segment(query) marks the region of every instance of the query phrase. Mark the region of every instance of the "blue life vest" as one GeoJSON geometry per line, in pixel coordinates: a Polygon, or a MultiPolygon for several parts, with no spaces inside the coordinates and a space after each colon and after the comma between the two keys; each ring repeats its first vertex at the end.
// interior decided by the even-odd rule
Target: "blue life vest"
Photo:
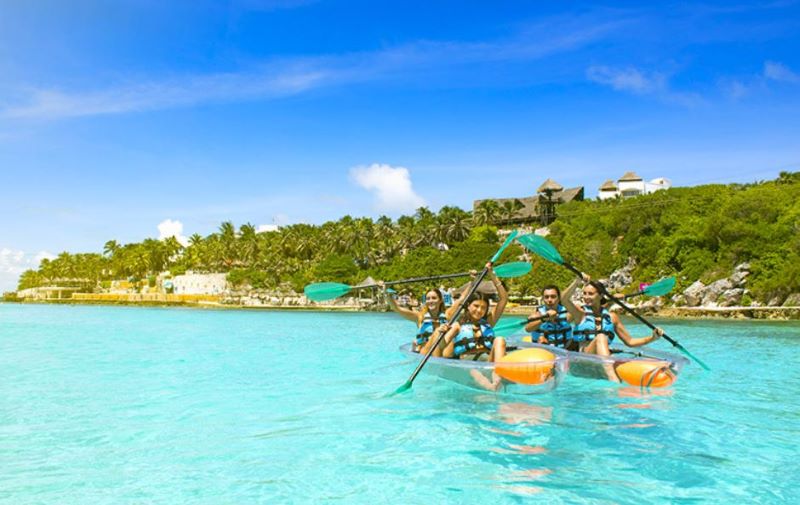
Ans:
{"type": "Polygon", "coordinates": [[[574,327],[572,339],[577,342],[594,340],[596,334],[603,333],[607,335],[609,342],[613,340],[616,335],[614,325],[612,321],[610,312],[605,308],[603,308],[601,314],[599,323],[596,319],[591,306],[587,305],[583,307],[584,313],[584,319],[574,327]]]}
{"type": "MultiPolygon", "coordinates": [[[[433,319],[428,310],[424,315],[416,336],[416,345],[421,346],[425,344],[433,333],[435,329],[433,319]]],[[[441,325],[447,323],[447,317],[443,312],[438,315],[438,324],[441,325]]]]}
{"type": "Polygon", "coordinates": [[[455,337],[454,352],[454,357],[457,358],[464,354],[477,354],[490,351],[495,337],[493,328],[485,319],[481,319],[478,324],[466,322],[461,323],[459,334],[455,337]]]}
{"type": "Polygon", "coordinates": [[[443,301],[446,307],[447,307],[451,306],[453,302],[453,298],[451,293],[447,291],[446,291],[442,293],[443,299],[443,301]]]}
{"type": "MultiPolygon", "coordinates": [[[[556,321],[543,320],[538,329],[530,332],[534,342],[536,342],[540,336],[545,336],[551,344],[560,345],[566,345],[567,340],[572,339],[572,327],[567,318],[568,312],[563,305],[558,304],[556,308],[557,313],[557,317],[556,321]]],[[[539,305],[538,309],[539,315],[546,315],[549,309],[544,305],[539,305]]]]}

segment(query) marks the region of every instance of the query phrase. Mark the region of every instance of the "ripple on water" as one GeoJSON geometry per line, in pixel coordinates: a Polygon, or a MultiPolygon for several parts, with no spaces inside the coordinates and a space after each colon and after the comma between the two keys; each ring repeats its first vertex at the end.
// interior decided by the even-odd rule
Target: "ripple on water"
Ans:
{"type": "MultiPolygon", "coordinates": [[[[347,503],[519,503],[531,498],[554,503],[727,502],[794,502],[800,498],[786,470],[794,467],[797,452],[800,372],[794,361],[800,337],[798,324],[663,321],[673,335],[714,368],[709,374],[690,364],[674,388],[649,391],[568,377],[556,392],[532,398],[504,397],[461,387],[421,374],[408,394],[390,395],[415,367],[395,351],[412,329],[407,322],[385,314],[347,314],[216,311],[10,305],[0,303],[0,365],[5,377],[0,383],[0,503],[209,503],[341,501],[347,503]]],[[[645,330],[631,322],[634,334],[645,330]]]]}

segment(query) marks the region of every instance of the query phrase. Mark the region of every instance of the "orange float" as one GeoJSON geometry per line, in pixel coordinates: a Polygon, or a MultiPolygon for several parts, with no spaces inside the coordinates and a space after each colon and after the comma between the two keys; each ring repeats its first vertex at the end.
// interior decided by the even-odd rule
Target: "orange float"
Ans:
{"type": "Polygon", "coordinates": [[[556,357],[552,352],[539,348],[528,348],[511,352],[502,357],[495,365],[495,371],[498,375],[511,382],[530,385],[543,384],[553,376],[556,357]]]}
{"type": "Polygon", "coordinates": [[[626,383],[634,386],[656,388],[671,386],[676,380],[676,376],[670,368],[670,363],[665,361],[641,360],[630,360],[616,366],[615,370],[619,378],[626,383]]]}

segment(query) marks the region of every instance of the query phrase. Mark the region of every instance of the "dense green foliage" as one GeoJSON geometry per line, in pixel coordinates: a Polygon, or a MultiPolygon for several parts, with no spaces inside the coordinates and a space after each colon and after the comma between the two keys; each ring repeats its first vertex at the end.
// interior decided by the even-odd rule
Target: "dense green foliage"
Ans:
{"type": "MultiPolygon", "coordinates": [[[[236,229],[230,221],[222,224],[217,232],[205,237],[195,234],[186,248],[173,239],[163,241],[148,239],[140,243],[120,245],[114,240],[107,242],[103,254],[64,254],[53,260],[44,260],[38,270],[23,273],[18,288],[80,282],[96,287],[114,278],[153,283],[152,276],[166,269],[176,274],[191,270],[198,272],[228,272],[231,283],[259,288],[289,288],[299,291],[307,282],[328,281],[356,284],[367,276],[388,280],[480,269],[502,240],[493,224],[512,215],[514,209],[483,202],[475,215],[454,207],[444,207],[436,214],[422,207],[412,216],[404,216],[395,221],[385,217],[377,219],[347,217],[317,226],[298,224],[259,234],[250,223],[236,229]]],[[[636,259],[635,281],[650,281],[668,275],[677,275],[679,290],[700,279],[706,282],[729,275],[737,264],[750,261],[753,273],[748,283],[754,299],[764,302],[800,291],[800,173],[782,173],[778,180],[754,184],[714,185],[672,189],[627,200],[573,202],[560,207],[549,238],[565,258],[597,278],[605,276],[632,258],[636,259]]],[[[545,283],[567,284],[571,276],[565,269],[528,256],[534,264],[533,274],[509,281],[512,292],[523,295],[536,293],[545,283]]],[[[509,248],[501,261],[513,261],[527,255],[517,244],[509,248]]]]}

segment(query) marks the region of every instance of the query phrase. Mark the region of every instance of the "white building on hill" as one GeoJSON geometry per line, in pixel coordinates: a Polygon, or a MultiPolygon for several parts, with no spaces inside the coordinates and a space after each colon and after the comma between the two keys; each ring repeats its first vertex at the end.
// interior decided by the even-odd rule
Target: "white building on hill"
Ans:
{"type": "Polygon", "coordinates": [[[202,274],[189,273],[181,275],[178,275],[171,279],[174,294],[221,294],[229,289],[229,285],[227,281],[227,274],[223,273],[202,274]]]}
{"type": "Polygon", "coordinates": [[[613,198],[628,198],[653,193],[658,190],[669,189],[672,183],[666,178],[657,178],[647,182],[634,172],[627,172],[619,179],[616,184],[611,180],[606,181],[599,187],[598,198],[602,200],[613,198]]]}

